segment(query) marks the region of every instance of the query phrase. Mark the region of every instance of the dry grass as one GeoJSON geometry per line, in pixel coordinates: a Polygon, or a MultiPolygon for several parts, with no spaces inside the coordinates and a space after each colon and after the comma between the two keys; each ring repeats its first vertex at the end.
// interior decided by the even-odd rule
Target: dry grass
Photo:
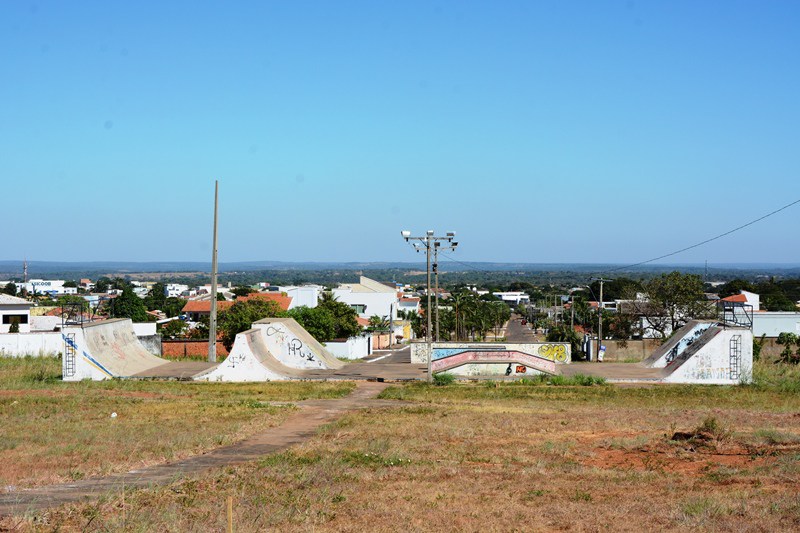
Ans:
{"type": "Polygon", "coordinates": [[[453,385],[441,387],[415,386],[389,388],[383,396],[409,399],[406,407],[367,410],[345,416],[306,443],[255,464],[227,469],[160,488],[112,497],[98,503],[64,507],[21,522],[28,529],[164,531],[225,530],[225,498],[233,496],[235,531],[467,531],[606,530],[621,531],[666,530],[772,531],[800,529],[800,499],[796,488],[800,478],[800,398],[769,387],[651,387],[647,388],[453,385]]]}
{"type": "Polygon", "coordinates": [[[0,487],[25,487],[61,482],[126,470],[185,457],[238,440],[247,435],[280,424],[295,408],[291,405],[274,405],[269,402],[342,396],[352,390],[352,384],[314,383],[223,384],[142,381],[121,381],[66,383],[60,382],[60,364],[57,359],[43,358],[19,359],[0,358],[0,465],[0,487]]]}

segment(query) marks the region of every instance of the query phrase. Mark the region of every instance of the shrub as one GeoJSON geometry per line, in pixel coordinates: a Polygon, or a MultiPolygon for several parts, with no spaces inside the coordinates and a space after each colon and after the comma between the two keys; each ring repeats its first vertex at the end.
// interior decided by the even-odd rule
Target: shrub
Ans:
{"type": "Polygon", "coordinates": [[[438,386],[443,386],[452,384],[455,380],[455,375],[448,373],[440,373],[434,375],[433,378],[434,384],[438,386]]]}

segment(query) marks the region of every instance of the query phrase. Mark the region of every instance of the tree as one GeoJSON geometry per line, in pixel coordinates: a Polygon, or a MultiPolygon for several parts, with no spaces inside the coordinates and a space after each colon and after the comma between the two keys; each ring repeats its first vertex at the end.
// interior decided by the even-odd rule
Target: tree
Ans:
{"type": "Polygon", "coordinates": [[[148,319],[147,311],[142,299],[137,296],[130,287],[125,287],[120,294],[114,299],[112,304],[113,316],[116,318],[129,318],[134,322],[146,322],[148,319]]]}
{"type": "Polygon", "coordinates": [[[4,287],[2,292],[9,295],[16,296],[18,290],[17,285],[13,282],[9,282],[4,287]]]}
{"type": "Polygon", "coordinates": [[[62,308],[70,306],[78,305],[80,312],[85,312],[89,310],[89,306],[88,301],[81,297],[76,295],[70,295],[66,294],[58,297],[55,304],[62,308]]]}
{"type": "Polygon", "coordinates": [[[172,320],[162,326],[160,332],[163,337],[180,337],[185,336],[186,331],[189,326],[182,320],[172,320]]]}
{"type": "Polygon", "coordinates": [[[778,335],[777,344],[785,346],[780,355],[779,362],[796,364],[800,363],[800,336],[793,333],[783,332],[778,335]],[[793,350],[793,346],[797,346],[797,351],[793,350]]]}
{"type": "Polygon", "coordinates": [[[328,292],[323,292],[319,300],[318,307],[326,309],[331,313],[334,318],[336,330],[333,338],[349,338],[360,334],[362,329],[357,320],[357,313],[352,307],[342,302],[337,301],[333,295],[328,292]]]}
{"type": "Polygon", "coordinates": [[[321,307],[310,308],[306,306],[302,306],[288,311],[288,316],[294,319],[319,342],[326,342],[336,338],[336,322],[334,316],[328,309],[321,307]]]}
{"type": "Polygon", "coordinates": [[[755,292],[755,288],[749,281],[737,278],[726,283],[718,288],[718,295],[722,298],[738,294],[743,290],[751,292],[755,292]]]}
{"type": "Polygon", "coordinates": [[[165,285],[160,282],[155,282],[148,294],[144,299],[145,304],[148,310],[152,311],[155,310],[162,310],[169,316],[174,316],[170,313],[167,313],[164,308],[166,300],[166,296],[165,285]]]}
{"type": "Polygon", "coordinates": [[[257,291],[249,287],[245,286],[238,286],[234,288],[231,291],[236,297],[245,296],[257,291]]]}
{"type": "Polygon", "coordinates": [[[549,342],[569,342],[571,346],[572,359],[575,360],[579,359],[583,354],[581,350],[581,338],[577,332],[566,324],[558,324],[549,330],[545,339],[549,342]]]}
{"type": "Polygon", "coordinates": [[[285,316],[285,314],[276,302],[269,300],[254,299],[252,300],[236,302],[228,309],[220,312],[218,322],[219,328],[222,333],[222,341],[228,350],[232,349],[236,334],[251,328],[253,323],[264,318],[285,316]]]}
{"type": "Polygon", "coordinates": [[[662,338],[666,338],[668,331],[675,331],[692,319],[709,318],[715,316],[715,310],[709,304],[703,292],[703,283],[699,276],[674,271],[649,280],[642,286],[647,296],[647,300],[632,298],[632,304],[637,315],[642,316],[649,327],[658,333],[662,338]]]}
{"type": "Polygon", "coordinates": [[[78,286],[77,282],[73,280],[69,280],[64,282],[63,287],[77,288],[78,286]]]}

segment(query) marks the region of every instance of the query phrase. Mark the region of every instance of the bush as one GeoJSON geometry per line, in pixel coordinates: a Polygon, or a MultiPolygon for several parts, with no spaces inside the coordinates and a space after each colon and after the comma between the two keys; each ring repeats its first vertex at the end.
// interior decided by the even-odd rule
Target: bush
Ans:
{"type": "Polygon", "coordinates": [[[440,386],[444,386],[452,384],[455,380],[455,375],[448,373],[440,373],[438,374],[434,374],[433,379],[435,385],[440,386]]]}

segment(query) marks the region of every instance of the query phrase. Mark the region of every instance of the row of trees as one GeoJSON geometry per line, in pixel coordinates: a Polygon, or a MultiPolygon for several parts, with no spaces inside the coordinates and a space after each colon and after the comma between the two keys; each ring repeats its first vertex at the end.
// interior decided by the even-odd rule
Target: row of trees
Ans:
{"type": "MultiPolygon", "coordinates": [[[[470,340],[475,341],[484,339],[490,331],[498,336],[503,325],[510,319],[511,310],[507,304],[490,295],[479,296],[470,290],[462,289],[452,292],[450,299],[439,301],[439,340],[470,340]]],[[[426,337],[427,319],[422,316],[413,314],[409,317],[417,337],[426,337]]]]}

